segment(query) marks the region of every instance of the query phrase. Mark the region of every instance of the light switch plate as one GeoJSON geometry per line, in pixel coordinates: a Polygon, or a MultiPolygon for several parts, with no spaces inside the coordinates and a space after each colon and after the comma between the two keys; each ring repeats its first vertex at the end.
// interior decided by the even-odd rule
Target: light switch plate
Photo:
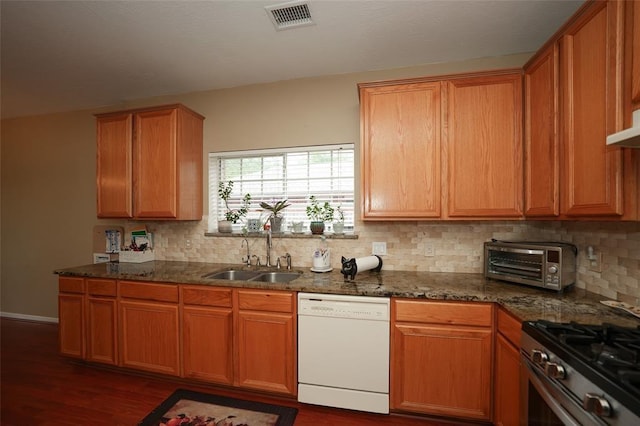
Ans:
{"type": "Polygon", "coordinates": [[[372,245],[372,254],[375,255],[387,255],[387,249],[386,242],[373,242],[372,245]]]}
{"type": "Polygon", "coordinates": [[[593,254],[590,259],[588,259],[589,264],[588,269],[591,271],[601,273],[603,269],[603,265],[602,263],[603,259],[601,251],[597,253],[593,254]]]}

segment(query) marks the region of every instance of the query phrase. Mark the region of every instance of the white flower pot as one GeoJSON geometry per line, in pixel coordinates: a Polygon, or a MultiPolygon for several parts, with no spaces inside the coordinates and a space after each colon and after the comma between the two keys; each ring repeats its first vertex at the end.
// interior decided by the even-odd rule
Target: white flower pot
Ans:
{"type": "Polygon", "coordinates": [[[223,221],[218,221],[218,232],[223,233],[231,233],[232,231],[232,227],[233,223],[231,221],[225,220],[221,220],[223,221]]]}

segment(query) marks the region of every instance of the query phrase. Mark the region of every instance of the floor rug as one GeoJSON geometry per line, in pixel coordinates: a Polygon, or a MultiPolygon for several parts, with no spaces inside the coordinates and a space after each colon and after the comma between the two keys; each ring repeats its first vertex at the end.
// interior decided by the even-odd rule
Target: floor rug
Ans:
{"type": "Polygon", "coordinates": [[[289,426],[293,425],[298,410],[294,408],[249,401],[181,389],[178,389],[141,421],[137,426],[289,426]]]}

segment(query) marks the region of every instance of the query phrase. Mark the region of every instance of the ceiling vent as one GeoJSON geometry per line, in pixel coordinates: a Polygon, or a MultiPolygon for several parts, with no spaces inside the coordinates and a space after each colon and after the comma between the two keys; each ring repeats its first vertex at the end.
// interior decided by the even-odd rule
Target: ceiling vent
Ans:
{"type": "Polygon", "coordinates": [[[309,6],[307,2],[295,1],[266,7],[265,8],[277,31],[288,29],[311,25],[315,24],[314,23],[311,17],[309,6]]]}

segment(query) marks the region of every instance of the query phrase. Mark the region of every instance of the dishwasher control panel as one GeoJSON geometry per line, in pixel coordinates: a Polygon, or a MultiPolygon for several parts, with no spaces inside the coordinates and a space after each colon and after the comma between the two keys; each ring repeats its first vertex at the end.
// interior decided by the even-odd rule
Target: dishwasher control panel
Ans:
{"type": "Polygon", "coordinates": [[[389,321],[390,317],[390,298],[378,297],[349,296],[306,293],[298,293],[298,315],[328,317],[357,319],[368,320],[389,321]]]}

